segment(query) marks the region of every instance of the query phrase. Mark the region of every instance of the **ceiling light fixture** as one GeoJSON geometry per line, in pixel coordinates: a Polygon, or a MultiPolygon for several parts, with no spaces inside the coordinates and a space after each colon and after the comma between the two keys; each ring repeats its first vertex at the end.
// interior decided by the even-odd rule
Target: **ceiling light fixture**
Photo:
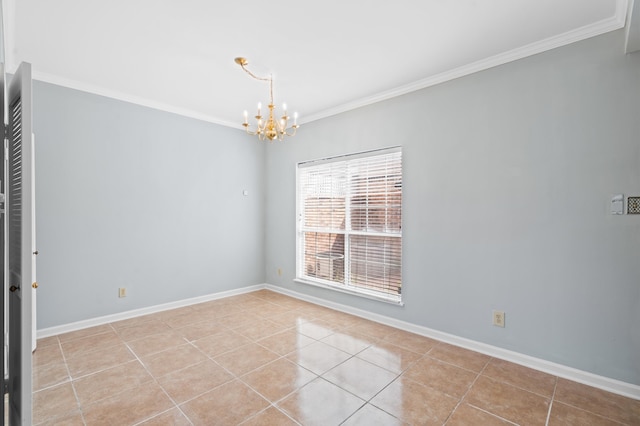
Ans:
{"type": "Polygon", "coordinates": [[[294,112],[294,123],[288,128],[288,122],[290,118],[287,114],[287,109],[286,104],[283,104],[283,115],[278,119],[274,118],[273,81],[272,76],[266,77],[258,77],[245,68],[248,63],[247,58],[237,57],[234,61],[241,66],[243,70],[253,78],[257,80],[265,81],[269,81],[269,89],[270,101],[268,105],[269,111],[269,116],[265,122],[261,114],[261,103],[258,103],[257,114],[255,118],[257,121],[257,126],[255,131],[250,130],[250,125],[248,121],[248,112],[244,110],[244,119],[243,126],[248,134],[253,135],[257,135],[260,140],[267,140],[272,141],[276,139],[283,141],[285,136],[294,136],[299,126],[297,123],[298,114],[294,112]]]}

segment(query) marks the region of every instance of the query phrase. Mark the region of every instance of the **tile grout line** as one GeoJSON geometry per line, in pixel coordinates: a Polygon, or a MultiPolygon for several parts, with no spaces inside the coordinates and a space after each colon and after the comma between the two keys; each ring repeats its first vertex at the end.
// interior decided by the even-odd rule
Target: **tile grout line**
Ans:
{"type": "MultiPolygon", "coordinates": [[[[356,354],[351,354],[327,343],[322,341],[324,339],[332,335],[336,334],[337,330],[332,330],[332,333],[327,336],[325,336],[321,339],[317,339],[311,336],[300,333],[316,342],[320,342],[328,345],[335,349],[350,355],[346,360],[338,364],[322,374],[318,374],[295,362],[288,359],[287,357],[295,351],[295,350],[283,355],[278,354],[279,358],[245,373],[241,376],[236,376],[237,381],[238,380],[255,392],[271,404],[270,405],[277,409],[288,417],[291,418],[288,414],[280,409],[276,404],[286,399],[315,380],[322,379],[355,396],[360,399],[363,399],[323,377],[324,374],[355,357],[356,354]],[[241,378],[251,373],[281,359],[283,359],[294,364],[299,367],[311,373],[316,376],[315,378],[306,383],[302,386],[288,393],[276,401],[272,402],[264,395],[241,378]]],[[[254,341],[252,342],[272,352],[272,350],[259,343],[259,341],[254,341]]],[[[282,331],[292,330],[296,328],[296,326],[292,326],[282,331]]],[[[273,336],[279,333],[278,332],[271,335],[263,337],[260,340],[273,336]]],[[[352,415],[359,411],[363,406],[367,404],[366,400],[364,405],[358,408],[352,415]]],[[[255,417],[258,413],[254,414],[256,415],[249,417],[255,417]]],[[[298,423],[294,418],[294,422],[298,423]]],[[[363,350],[356,353],[361,353],[363,350]]],[[[267,410],[265,409],[260,412],[267,410]]]]}
{"type": "MultiPolygon", "coordinates": [[[[299,424],[286,413],[280,409],[264,395],[252,387],[244,380],[241,377],[279,360],[284,359],[287,354],[283,355],[278,354],[254,341],[250,342],[257,344],[265,349],[278,355],[278,358],[245,373],[240,377],[214,359],[211,355],[209,355],[195,345],[193,341],[186,341],[188,343],[201,353],[209,360],[216,364],[230,375],[232,376],[232,379],[197,395],[183,402],[182,405],[192,401],[210,392],[236,380],[246,386],[270,404],[263,409],[247,418],[242,421],[243,423],[252,418],[265,411],[270,407],[273,407],[296,423],[299,424]]],[[[219,356],[231,352],[249,344],[248,342],[246,345],[242,345],[237,348],[231,349],[215,356],[219,356]]],[[[296,391],[293,391],[277,401],[281,401],[296,391]]],[[[182,410],[178,407],[180,410],[191,423],[191,421],[182,410]]],[[[228,329],[236,333],[233,329],[226,327],[228,329]]]]}
{"type": "Polygon", "coordinates": [[[123,342],[129,351],[133,354],[135,358],[145,370],[156,384],[159,386],[162,391],[169,399],[173,403],[174,407],[168,409],[160,413],[157,413],[153,416],[145,419],[135,424],[139,424],[154,418],[169,411],[174,408],[178,409],[178,410],[192,425],[191,419],[184,413],[180,407],[176,402],[168,393],[163,386],[159,383],[157,379],[151,372],[144,363],[133,350],[129,345],[128,342],[123,342]]]}
{"type": "MultiPolygon", "coordinates": [[[[373,399],[386,389],[392,384],[400,377],[402,373],[399,374],[393,373],[397,375],[394,379],[373,395],[372,397],[367,400],[365,400],[365,404],[360,407],[355,411],[348,417],[341,422],[342,425],[367,405],[370,405],[394,418],[399,420],[399,421],[403,422],[403,420],[395,415],[372,403],[371,402],[373,399]]],[[[329,382],[339,387],[347,392],[351,393],[351,392],[343,388],[332,382],[329,382]]],[[[354,395],[359,398],[357,395],[353,394],[354,395]]]]}
{"type": "MultiPolygon", "coordinates": [[[[585,406],[580,406],[570,403],[566,401],[560,401],[559,399],[558,403],[565,405],[581,412],[587,413],[587,414],[598,417],[598,418],[603,419],[621,426],[628,426],[628,424],[614,419],[610,417],[604,415],[590,410],[584,407],[585,406]]],[[[557,378],[560,379],[560,377],[557,378]]]]}
{"type": "MultiPolygon", "coordinates": [[[[138,361],[143,367],[147,372],[155,383],[156,383],[162,388],[164,393],[166,394],[166,390],[161,386],[155,376],[151,373],[135,351],[130,346],[128,341],[124,341],[120,335],[120,333],[115,329],[111,323],[108,323],[110,328],[118,337],[120,341],[134,357],[134,360],[126,361],[129,362],[138,361]]],[[[229,373],[233,378],[237,379],[246,384],[239,376],[237,376],[232,372],[224,367],[216,361],[210,356],[206,354],[199,348],[193,344],[193,342],[183,336],[182,337],[187,345],[189,344],[209,359],[229,373]]],[[[66,362],[66,357],[64,357],[64,353],[62,350],[62,343],[59,338],[57,340],[59,349],[60,349],[63,355],[63,360],[65,364],[65,368],[66,368],[69,381],[72,385],[74,391],[74,395],[76,399],[76,402],[80,408],[80,406],[78,397],[75,391],[75,387],[73,387],[73,383],[74,379],[71,375],[68,365],[66,362]]],[[[110,366],[112,367],[105,368],[101,370],[97,371],[75,378],[76,379],[80,379],[86,377],[114,368],[114,366],[110,366]]],[[[280,332],[296,328],[292,326],[279,331],[268,336],[262,338],[266,338],[279,333],[280,332]]],[[[184,414],[176,402],[167,394],[168,398],[174,403],[174,406],[178,408],[182,414],[184,414]]],[[[252,339],[245,336],[250,340],[264,348],[272,352],[270,349],[265,347],[252,339]]],[[[227,326],[221,325],[224,328],[237,333],[237,332],[227,326]]],[[[77,340],[82,338],[95,336],[93,335],[80,337],[72,340],[77,340]]],[[[286,355],[275,354],[279,355],[277,359],[285,358],[286,355]]],[[[175,331],[177,329],[167,324],[171,329],[175,331]]],[[[310,336],[306,336],[315,341],[319,341],[310,336]]],[[[152,418],[163,413],[159,413],[154,416],[150,418],[152,418]]],[[[162,319],[158,320],[166,324],[162,319]]],[[[232,349],[228,352],[235,350],[236,349],[232,349]]],[[[208,320],[204,320],[200,322],[207,321],[208,320]]],[[[119,365],[126,364],[127,363],[123,363],[119,365]]],[[[256,389],[250,388],[254,391],[256,389]]],[[[152,335],[158,334],[157,332],[152,335]]],[[[263,366],[255,368],[261,368],[263,366]]],[[[83,417],[83,423],[84,421],[84,415],[83,417]]],[[[157,353],[162,352],[161,350],[157,353]]],[[[96,334],[101,334],[100,332],[96,334]]],[[[241,333],[238,334],[242,335],[241,333]]]]}
{"type": "MultiPolygon", "coordinates": [[[[254,389],[251,385],[241,378],[241,376],[236,376],[235,378],[257,394],[268,402],[269,402],[269,406],[258,412],[254,414],[248,418],[243,420],[241,424],[265,411],[269,408],[272,407],[282,413],[297,424],[301,424],[297,420],[293,419],[289,414],[279,408],[276,404],[286,399],[297,391],[310,383],[320,377],[316,373],[310,372],[316,376],[316,377],[307,383],[300,387],[290,392],[279,399],[273,402],[260,392],[256,389],[254,389]]],[[[283,356],[251,371],[244,374],[244,376],[263,367],[279,360],[284,359],[288,361],[284,354],[283,356]]],[[[298,365],[298,364],[293,363],[301,368],[305,368],[298,365]]],[[[306,369],[304,370],[311,371],[306,369]]]]}
{"type": "Polygon", "coordinates": [[[85,426],[87,425],[86,420],[84,416],[84,412],[82,408],[83,408],[80,402],[77,392],[73,383],[73,379],[70,373],[70,371],[64,351],[62,347],[62,343],[58,337],[59,348],[68,374],[70,384],[72,388],[80,414],[82,421],[85,426]]]}
{"type": "Polygon", "coordinates": [[[159,413],[155,414],[136,423],[132,424],[132,426],[138,426],[143,424],[144,423],[154,419],[171,411],[172,410],[177,408],[180,412],[186,418],[190,425],[194,425],[191,421],[179,408],[174,406],[166,410],[159,413]]]}
{"type": "MultiPolygon", "coordinates": [[[[550,414],[551,407],[558,379],[558,376],[552,376],[555,380],[554,386],[554,390],[551,396],[546,396],[515,384],[511,383],[490,375],[485,375],[484,377],[492,381],[506,385],[514,388],[549,400],[550,404],[546,420],[548,421],[550,414]]],[[[474,405],[468,404],[479,410],[513,424],[517,424],[494,413],[480,407],[474,405]]],[[[483,368],[474,382],[482,375],[483,375],[486,369],[493,360],[499,360],[498,358],[492,357],[483,368]]],[[[544,424],[548,426],[547,423],[544,424]]]]}
{"type": "MultiPolygon", "coordinates": [[[[317,342],[325,344],[335,349],[350,355],[350,357],[327,370],[321,374],[317,374],[312,371],[318,377],[300,388],[300,389],[319,378],[331,384],[365,402],[362,405],[341,422],[342,425],[345,422],[368,404],[384,412],[392,417],[402,421],[400,418],[369,402],[387,388],[401,376],[408,367],[399,373],[393,371],[356,356],[374,345],[378,342],[384,342],[414,353],[419,354],[410,349],[400,346],[388,341],[384,337],[380,338],[363,333],[368,338],[375,339],[375,341],[369,344],[364,348],[353,354],[324,341],[324,339],[341,332],[356,327],[356,325],[348,326],[333,330],[331,334],[320,339],[315,339],[314,337],[306,335],[317,342]],[[368,399],[364,399],[347,389],[335,383],[323,376],[327,373],[354,358],[378,367],[397,376],[381,389],[368,399]]],[[[421,357],[412,364],[414,364],[424,357],[432,348],[427,352],[423,353],[421,357]]],[[[298,391],[293,391],[285,397],[280,399],[280,401],[298,391]]],[[[295,363],[302,368],[306,368],[302,365],[295,363]]]]}
{"type": "MultiPolygon", "coordinates": [[[[522,391],[527,392],[540,397],[547,399],[551,399],[552,397],[521,386],[517,384],[506,381],[503,379],[487,374],[485,377],[495,382],[507,385],[522,391]]],[[[556,383],[559,377],[548,373],[541,372],[554,378],[556,383]]],[[[503,361],[500,358],[491,357],[491,360],[503,361]]],[[[520,366],[528,369],[533,370],[528,367],[520,366]]],[[[533,371],[539,372],[537,369],[533,371]]],[[[555,391],[555,384],[554,386],[554,393],[555,391]]]]}
{"type": "MultiPolygon", "coordinates": [[[[372,403],[371,402],[372,400],[390,386],[397,380],[410,368],[421,360],[425,358],[432,349],[440,344],[440,341],[438,343],[425,352],[417,359],[408,366],[398,373],[386,369],[386,368],[370,362],[372,364],[391,372],[397,376],[394,379],[375,394],[368,400],[367,400],[365,405],[368,404],[376,408],[397,419],[402,422],[402,418],[395,415],[372,403]]],[[[396,346],[404,350],[420,355],[419,353],[405,347],[400,346],[396,344],[385,340],[385,338],[376,340],[376,342],[385,342],[392,345],[396,346]]],[[[375,345],[375,343],[371,343],[367,348],[371,347],[375,345]]],[[[358,412],[362,407],[352,414],[352,415],[358,412]]],[[[423,384],[416,382],[417,383],[424,386],[423,384]]],[[[410,381],[412,379],[406,378],[410,381]]],[[[364,360],[362,360],[368,362],[370,361],[364,360]]]]}
{"type": "MultiPolygon", "coordinates": [[[[218,388],[234,381],[235,380],[242,381],[239,376],[238,376],[228,369],[219,363],[209,355],[193,344],[193,342],[187,342],[206,357],[210,361],[214,363],[221,368],[231,376],[232,376],[232,379],[218,385],[182,402],[180,405],[183,405],[196,399],[218,388]]],[[[234,350],[237,349],[238,348],[225,352],[219,355],[225,354],[234,350]]],[[[240,345],[239,348],[247,345],[240,345]]],[[[183,369],[191,367],[192,366],[188,366],[183,369]]],[[[181,369],[175,371],[181,371],[181,369]]],[[[252,387],[251,389],[255,391],[252,387]]],[[[261,398],[263,396],[260,394],[261,398]]],[[[178,409],[180,407],[177,405],[178,409]]],[[[183,411],[180,409],[181,413],[183,411]]],[[[258,367],[257,369],[262,367],[258,367]]]]}
{"type": "Polygon", "coordinates": [[[300,423],[291,417],[285,412],[279,409],[275,404],[271,403],[267,407],[255,413],[247,418],[242,420],[242,422],[238,424],[238,426],[242,426],[244,424],[248,421],[257,417],[261,414],[265,412],[270,408],[274,408],[276,410],[281,413],[290,420],[297,425],[301,425],[300,423]]]}
{"type": "Polygon", "coordinates": [[[487,410],[472,404],[467,404],[471,407],[472,407],[477,410],[499,419],[512,425],[516,426],[520,426],[520,424],[514,422],[498,415],[487,410]]]}
{"type": "MultiPolygon", "coordinates": [[[[604,419],[611,419],[588,409],[561,401],[555,401],[561,391],[562,386],[558,387],[560,382],[558,376],[552,375],[555,380],[552,393],[550,397],[537,392],[506,381],[504,378],[494,377],[485,374],[491,373],[488,368],[492,361],[498,358],[490,357],[478,374],[474,371],[445,360],[436,357],[437,354],[433,353],[433,349],[443,344],[440,340],[433,339],[436,344],[423,353],[417,360],[411,363],[405,368],[401,369],[399,373],[389,370],[370,361],[357,357],[363,352],[376,345],[377,342],[384,342],[388,344],[413,353],[417,352],[397,343],[387,340],[390,336],[386,335],[380,339],[365,333],[358,331],[360,324],[348,322],[344,319],[332,319],[329,314],[321,315],[316,311],[316,315],[304,322],[318,323],[327,324],[331,330],[331,334],[320,339],[299,332],[296,325],[291,326],[272,332],[268,327],[266,330],[269,334],[255,338],[251,338],[236,330],[231,328],[227,325],[219,324],[221,330],[227,330],[244,337],[250,342],[232,349],[226,350],[223,352],[215,355],[216,358],[237,350],[252,343],[254,343],[260,347],[277,355],[277,358],[270,361],[240,375],[236,375],[231,371],[220,364],[213,356],[206,353],[195,344],[196,341],[210,336],[201,337],[198,333],[197,327],[192,330],[199,338],[191,340],[187,338],[177,330],[188,328],[193,323],[184,323],[185,320],[176,318],[173,322],[183,325],[180,327],[174,327],[165,322],[165,320],[172,321],[167,318],[157,320],[166,325],[180,336],[182,341],[194,348],[206,358],[218,366],[231,377],[228,381],[212,388],[182,403],[182,405],[235,380],[244,385],[259,395],[265,400],[269,402],[269,406],[251,415],[242,421],[245,422],[268,410],[271,407],[291,419],[296,423],[299,423],[276,405],[286,399],[299,390],[310,383],[320,378],[355,396],[360,399],[365,400],[361,397],[324,377],[330,371],[355,358],[377,366],[394,374],[394,378],[380,390],[375,393],[372,397],[364,401],[364,404],[358,408],[345,419],[340,421],[345,422],[350,418],[360,411],[368,404],[396,418],[396,416],[391,414],[370,403],[373,399],[406,373],[406,371],[418,362],[427,358],[435,361],[477,374],[462,396],[458,399],[457,403],[445,420],[444,424],[450,421],[453,415],[462,405],[481,376],[496,382],[505,384],[517,389],[542,397],[549,400],[549,404],[546,418],[545,425],[548,426],[551,420],[551,416],[554,409],[554,402],[562,403],[574,408],[604,419]],[[349,355],[349,357],[321,374],[316,373],[299,364],[295,361],[287,358],[299,348],[295,345],[296,348],[288,353],[283,355],[270,349],[259,341],[276,336],[281,333],[293,331],[312,341],[309,345],[320,342],[349,355]],[[314,375],[313,379],[301,386],[285,395],[276,401],[272,402],[267,398],[251,386],[242,378],[253,372],[282,359],[292,363],[303,369],[310,371],[314,375]],[[375,342],[368,342],[366,347],[353,354],[353,350],[346,351],[323,340],[335,335],[346,331],[351,330],[368,338],[375,339],[375,342]]],[[[84,375],[75,378],[71,375],[67,357],[63,349],[63,345],[82,339],[87,339],[106,332],[93,335],[79,337],[64,342],[58,337],[56,338],[58,349],[60,350],[62,358],[67,374],[64,382],[45,387],[35,392],[39,392],[53,388],[67,383],[71,384],[75,399],[79,412],[83,424],[87,424],[84,415],[84,410],[80,404],[78,392],[76,392],[75,383],[79,380],[122,365],[135,360],[141,364],[146,372],[150,375],[151,379],[161,388],[163,392],[173,404],[173,407],[149,417],[134,424],[139,425],[144,422],[170,412],[173,408],[177,408],[179,413],[185,417],[192,425],[193,423],[167,391],[150,371],[130,345],[129,343],[137,341],[159,333],[154,333],[126,343],[114,327],[112,323],[108,323],[109,327],[119,339],[118,339],[134,357],[134,359],[84,375]]],[[[231,317],[231,315],[255,312],[255,309],[260,309],[260,304],[252,302],[250,307],[240,308],[239,312],[231,312],[220,317],[216,315],[211,319],[207,317],[212,314],[208,310],[194,311],[191,314],[200,318],[208,318],[197,321],[193,324],[213,321],[215,322],[222,318],[231,317]]],[[[258,315],[255,321],[267,321],[272,322],[278,327],[285,326],[285,324],[272,320],[272,318],[282,317],[283,323],[289,316],[285,313],[275,313],[263,317],[258,315]]],[[[303,312],[303,308],[288,308],[283,305],[279,305],[277,301],[271,298],[264,298],[257,296],[254,298],[271,305],[281,306],[288,309],[288,312],[303,312]]],[[[470,407],[499,419],[506,421],[510,424],[514,423],[482,408],[468,403],[470,407]]],[[[154,353],[155,354],[171,349],[171,346],[154,353]]],[[[243,301],[241,300],[232,306],[242,306],[243,301]]],[[[72,354],[76,353],[76,344],[69,349],[73,349],[72,354]]],[[[217,350],[215,345],[210,345],[214,352],[217,350]]],[[[256,334],[249,329],[245,330],[250,334],[256,334]]],[[[61,418],[62,414],[53,418],[61,418]]],[[[53,419],[45,418],[45,422],[53,419]]],[[[167,374],[183,369],[180,368],[167,374]]],[[[410,339],[407,343],[414,343],[410,339]]],[[[223,311],[216,310],[215,312],[219,313],[223,311]]],[[[328,309],[332,311],[339,312],[332,309],[328,309]]],[[[354,336],[349,336],[352,338],[358,338],[354,336]]],[[[560,405],[555,404],[556,408],[560,405]]],[[[243,299],[251,302],[249,299],[243,299]]],[[[179,346],[183,346],[182,342],[179,346]]],[[[371,329],[372,333],[375,330],[371,329]]],[[[183,367],[188,368],[191,366],[183,367]]]]}
{"type": "MultiPolygon", "coordinates": [[[[59,339],[60,343],[60,347],[63,357],[66,366],[69,373],[70,380],[71,382],[103,372],[115,367],[115,366],[106,367],[92,372],[80,375],[75,377],[70,374],[70,370],[68,366],[67,358],[64,354],[64,351],[62,347],[62,343],[59,339]]],[[[90,353],[101,351],[117,346],[115,343],[114,345],[92,350],[86,351],[88,353],[84,353],[81,355],[85,356],[90,353]]],[[[113,330],[118,338],[120,343],[124,344],[131,351],[126,343],[115,330],[113,330]]],[[[100,334],[107,334],[105,333],[99,333],[97,334],[83,337],[83,338],[96,336],[100,334]]],[[[128,361],[117,365],[121,365],[132,361],[128,361]]],[[[80,358],[80,356],[76,356],[75,358],[80,358]]],[[[78,338],[73,340],[79,340],[78,338]]],[[[111,325],[110,323],[106,325],[111,325]]]]}
{"type": "MultiPolygon", "coordinates": [[[[339,424],[343,424],[347,421],[367,405],[370,405],[381,411],[402,422],[403,420],[395,415],[372,403],[371,402],[374,398],[386,389],[397,380],[404,373],[405,369],[399,373],[395,372],[356,356],[374,345],[376,343],[371,343],[365,348],[361,350],[343,362],[333,367],[321,375],[319,377],[358,398],[364,400],[364,404],[361,406],[339,424]],[[322,376],[342,364],[353,358],[363,361],[390,372],[395,375],[394,379],[389,382],[373,395],[369,398],[365,400],[359,396],[324,377],[322,376]]],[[[375,341],[384,341],[384,338],[378,339],[375,341]]],[[[427,354],[425,352],[422,357],[415,361],[416,362],[427,354]]]]}
{"type": "MultiPolygon", "coordinates": [[[[479,372],[476,372],[476,376],[473,381],[469,386],[466,391],[459,399],[456,405],[453,410],[449,414],[443,424],[445,424],[449,421],[451,417],[456,411],[463,402],[475,384],[487,367],[493,358],[490,358],[479,372]]],[[[433,357],[429,356],[429,358],[435,359],[433,357]]],[[[428,352],[424,355],[428,356],[428,352]]],[[[452,365],[454,364],[449,364],[452,365]]],[[[469,371],[471,370],[466,370],[469,371]]]]}
{"type": "Polygon", "coordinates": [[[558,377],[556,375],[555,379],[554,388],[551,397],[550,401],[547,415],[546,419],[545,426],[548,426],[549,424],[550,419],[553,405],[557,388],[558,381],[558,377]]]}

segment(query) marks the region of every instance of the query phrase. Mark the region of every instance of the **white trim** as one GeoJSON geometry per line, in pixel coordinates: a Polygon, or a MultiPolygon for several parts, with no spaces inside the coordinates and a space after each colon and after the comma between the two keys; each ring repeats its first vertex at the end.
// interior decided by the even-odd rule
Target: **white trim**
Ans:
{"type": "Polygon", "coordinates": [[[402,145],[394,145],[396,146],[385,147],[367,150],[365,151],[356,151],[333,156],[301,161],[295,164],[299,168],[306,168],[328,163],[332,163],[342,161],[346,161],[369,157],[380,155],[392,154],[397,153],[402,153],[402,145]]]}
{"type": "Polygon", "coordinates": [[[67,324],[38,330],[38,338],[47,337],[95,326],[204,302],[252,292],[265,288],[278,293],[347,313],[417,334],[432,338],[451,344],[515,363],[570,380],[635,399],[640,400],[640,386],[569,367],[476,341],[464,338],[356,308],[300,293],[270,284],[260,284],[178,301],[67,324]]]}
{"type": "Polygon", "coordinates": [[[616,11],[614,17],[623,28],[627,23],[628,15],[630,11],[633,7],[634,0],[616,0],[616,11]]]}
{"type": "Polygon", "coordinates": [[[14,55],[15,23],[15,11],[16,7],[15,4],[16,0],[2,0],[3,7],[3,12],[4,46],[4,52],[5,72],[11,69],[13,74],[17,69],[19,64],[15,62],[14,55]]]}
{"type": "Polygon", "coordinates": [[[33,73],[33,79],[44,82],[86,92],[134,104],[199,120],[244,131],[244,128],[239,124],[220,119],[216,117],[186,108],[179,107],[149,99],[118,91],[92,84],[62,77],[56,75],[35,71],[33,73]]]}
{"type": "Polygon", "coordinates": [[[634,2],[634,0],[629,0],[627,18],[625,40],[625,53],[628,54],[640,51],[640,0],[634,2]]]}
{"type": "Polygon", "coordinates": [[[94,318],[57,326],[41,329],[37,331],[37,335],[38,339],[75,331],[87,328],[155,313],[224,298],[256,291],[265,288],[267,284],[260,284],[241,288],[177,301],[123,312],[94,318]]]}
{"type": "Polygon", "coordinates": [[[401,307],[405,306],[401,299],[395,299],[391,297],[386,297],[381,294],[377,294],[372,291],[368,293],[366,288],[362,288],[351,290],[350,288],[343,286],[331,284],[330,282],[325,283],[320,280],[315,280],[307,279],[300,277],[302,278],[295,278],[293,281],[300,284],[318,287],[351,295],[381,302],[401,307]]]}
{"type": "Polygon", "coordinates": [[[491,345],[457,336],[367,311],[300,293],[270,284],[266,284],[265,288],[292,297],[371,320],[403,330],[428,337],[454,345],[478,352],[570,380],[635,399],[640,400],[640,386],[573,368],[491,345]]]}
{"type": "Polygon", "coordinates": [[[619,29],[624,27],[627,7],[627,0],[618,0],[616,7],[616,12],[613,17],[543,40],[505,52],[432,76],[395,88],[328,109],[305,117],[304,122],[311,122],[339,114],[416,91],[501,65],[573,43],[619,29]]]}
{"type": "MultiPolygon", "coordinates": [[[[359,99],[303,117],[298,121],[301,125],[416,91],[507,63],[619,29],[624,27],[628,9],[628,0],[617,0],[615,14],[611,17],[583,27],[487,58],[383,92],[359,99]]],[[[224,126],[244,130],[241,125],[199,112],[132,95],[95,85],[40,72],[34,70],[33,75],[34,79],[112,98],[224,126]]],[[[7,0],[7,6],[6,11],[9,16],[4,20],[7,24],[5,30],[7,41],[5,54],[6,58],[7,72],[18,67],[13,60],[13,26],[14,0],[7,0]]]]}
{"type": "MultiPolygon", "coordinates": [[[[352,236],[365,237],[380,237],[389,238],[400,245],[402,241],[402,231],[391,226],[383,230],[373,231],[369,229],[363,230],[351,229],[351,215],[354,208],[349,201],[355,196],[364,194],[362,183],[357,180],[380,176],[379,170],[385,170],[384,174],[389,172],[402,174],[402,146],[395,146],[350,154],[298,162],[296,166],[296,277],[295,282],[307,285],[316,286],[387,303],[403,306],[400,292],[394,294],[385,292],[381,289],[375,290],[373,286],[359,285],[354,281],[357,277],[351,274],[352,236]],[[341,283],[331,281],[328,276],[323,277],[307,271],[306,235],[310,233],[336,234],[345,237],[339,255],[344,260],[343,271],[344,276],[341,283]],[[343,198],[348,201],[343,206],[342,229],[337,229],[335,225],[316,223],[311,226],[306,223],[307,214],[315,218],[319,214],[313,206],[309,213],[307,206],[309,197],[314,199],[318,197],[343,198]],[[316,174],[321,177],[320,181],[315,178],[316,174]]],[[[365,263],[373,262],[390,267],[395,261],[402,260],[385,252],[372,255],[365,263]]],[[[383,188],[377,191],[389,194],[398,184],[397,177],[392,180],[386,174],[383,188]]],[[[331,243],[331,247],[322,249],[331,251],[335,243],[331,243]]],[[[320,253],[315,252],[317,261],[320,253]]],[[[402,181],[400,177],[400,189],[402,181]]]]}

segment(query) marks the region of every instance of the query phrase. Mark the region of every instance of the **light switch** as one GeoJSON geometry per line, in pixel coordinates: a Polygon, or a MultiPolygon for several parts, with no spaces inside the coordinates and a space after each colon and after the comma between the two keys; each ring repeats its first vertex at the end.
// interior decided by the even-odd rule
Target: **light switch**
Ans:
{"type": "Polygon", "coordinates": [[[612,197],[611,202],[611,214],[614,215],[620,215],[624,214],[624,195],[622,194],[617,194],[612,197]]]}

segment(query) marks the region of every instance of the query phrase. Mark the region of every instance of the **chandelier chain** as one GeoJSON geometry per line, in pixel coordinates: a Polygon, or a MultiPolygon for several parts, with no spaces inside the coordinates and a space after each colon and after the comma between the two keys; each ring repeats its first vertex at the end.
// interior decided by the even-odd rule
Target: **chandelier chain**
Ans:
{"type": "Polygon", "coordinates": [[[254,79],[262,81],[268,81],[269,83],[270,100],[270,104],[273,104],[273,79],[271,74],[267,77],[261,77],[257,76],[246,68],[244,63],[239,64],[243,70],[254,79]]]}

